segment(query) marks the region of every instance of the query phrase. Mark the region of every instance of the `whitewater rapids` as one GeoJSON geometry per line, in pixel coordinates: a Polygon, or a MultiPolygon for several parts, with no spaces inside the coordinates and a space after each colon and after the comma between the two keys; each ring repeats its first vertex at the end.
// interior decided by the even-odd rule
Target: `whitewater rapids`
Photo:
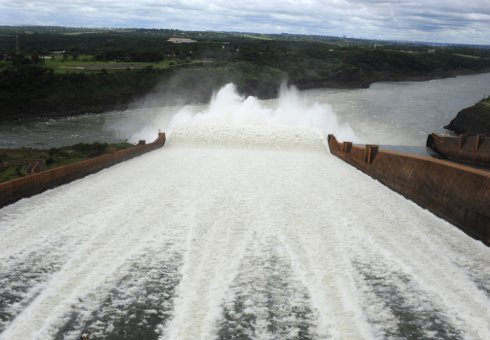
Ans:
{"type": "Polygon", "coordinates": [[[0,339],[79,339],[82,333],[88,333],[91,339],[291,339],[382,339],[387,338],[436,339],[490,339],[490,250],[479,242],[331,155],[325,145],[324,135],[316,129],[273,126],[238,126],[188,123],[174,126],[165,147],[82,179],[0,209],[0,339]]]}

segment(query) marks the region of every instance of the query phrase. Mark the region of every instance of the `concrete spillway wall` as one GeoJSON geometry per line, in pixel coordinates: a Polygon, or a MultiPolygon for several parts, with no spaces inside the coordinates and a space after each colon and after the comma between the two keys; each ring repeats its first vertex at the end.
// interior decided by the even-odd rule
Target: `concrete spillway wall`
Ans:
{"type": "Polygon", "coordinates": [[[329,135],[328,142],[331,153],[357,168],[402,195],[450,222],[478,240],[490,246],[490,173],[438,159],[383,150],[374,145],[356,146],[349,142],[339,143],[333,135],[329,135]]]}
{"type": "Polygon", "coordinates": [[[123,150],[111,152],[105,155],[84,161],[52,169],[3,183],[0,183],[0,207],[13,203],[23,198],[32,196],[54,187],[68,183],[74,180],[79,179],[113,165],[162,147],[165,143],[166,139],[165,133],[159,133],[158,137],[154,142],[149,144],[141,143],[135,147],[123,150]]]}

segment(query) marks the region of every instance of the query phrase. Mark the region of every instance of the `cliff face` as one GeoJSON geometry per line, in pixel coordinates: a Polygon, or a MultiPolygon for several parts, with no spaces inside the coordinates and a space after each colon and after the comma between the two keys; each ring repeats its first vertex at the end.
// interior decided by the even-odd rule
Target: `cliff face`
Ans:
{"type": "Polygon", "coordinates": [[[483,100],[471,107],[461,110],[457,115],[450,123],[446,128],[453,131],[458,134],[467,133],[472,135],[483,134],[490,136],[490,97],[484,100],[483,100]]]}

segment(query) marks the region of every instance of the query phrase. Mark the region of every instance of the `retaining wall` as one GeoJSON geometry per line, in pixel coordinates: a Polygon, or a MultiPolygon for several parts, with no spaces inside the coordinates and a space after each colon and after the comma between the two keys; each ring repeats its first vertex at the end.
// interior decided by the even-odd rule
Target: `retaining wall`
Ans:
{"type": "Polygon", "coordinates": [[[490,246],[490,173],[438,159],[383,150],[374,145],[367,145],[363,147],[355,146],[349,142],[339,143],[333,135],[329,135],[328,142],[331,153],[364,172],[380,182],[461,229],[471,236],[490,246]]]}
{"type": "Polygon", "coordinates": [[[118,151],[114,151],[102,156],[45,171],[32,175],[6,182],[0,184],[0,208],[4,206],[15,202],[25,197],[29,197],[60,185],[68,183],[74,180],[79,179],[113,165],[162,147],[165,143],[166,139],[165,133],[159,133],[158,137],[153,143],[147,144],[143,142],[136,146],[131,148],[118,151]]]}

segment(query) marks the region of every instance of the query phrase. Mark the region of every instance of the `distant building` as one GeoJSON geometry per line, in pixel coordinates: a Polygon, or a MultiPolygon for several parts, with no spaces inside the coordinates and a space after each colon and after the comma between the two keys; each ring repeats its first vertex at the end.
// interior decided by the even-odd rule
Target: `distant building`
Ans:
{"type": "Polygon", "coordinates": [[[197,43],[197,41],[189,39],[190,38],[171,38],[168,40],[167,41],[175,43],[197,43]]]}

